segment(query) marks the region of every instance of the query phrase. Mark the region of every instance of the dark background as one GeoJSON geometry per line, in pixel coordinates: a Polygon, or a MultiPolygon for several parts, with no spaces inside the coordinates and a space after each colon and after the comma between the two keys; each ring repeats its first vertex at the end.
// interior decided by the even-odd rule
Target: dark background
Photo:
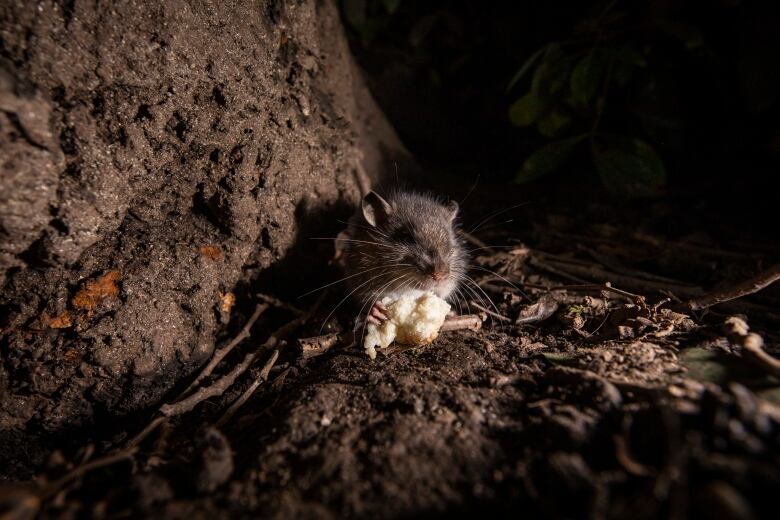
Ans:
{"type": "MultiPolygon", "coordinates": [[[[722,221],[737,220],[752,227],[771,225],[771,204],[777,199],[772,187],[780,159],[780,132],[778,125],[780,42],[780,8],[777,2],[738,1],[654,0],[641,2],[612,2],[611,10],[624,14],[623,20],[612,25],[614,35],[606,37],[607,45],[631,45],[644,55],[647,64],[628,86],[611,84],[601,125],[619,134],[648,141],[664,162],[668,182],[653,195],[694,211],[709,213],[722,221]]],[[[547,43],[582,37],[587,50],[589,34],[583,27],[607,6],[608,2],[555,0],[548,2],[401,1],[343,0],[341,6],[355,54],[367,74],[371,90],[413,155],[427,166],[465,182],[510,183],[528,155],[550,140],[531,128],[513,127],[507,109],[527,88],[522,81],[509,90],[510,79],[532,53],[547,43]]],[[[584,192],[592,200],[606,197],[587,150],[580,149],[559,169],[539,180],[523,185],[531,199],[552,193],[579,200],[584,192]]],[[[606,198],[616,205],[637,203],[634,196],[622,194],[606,198]]]]}

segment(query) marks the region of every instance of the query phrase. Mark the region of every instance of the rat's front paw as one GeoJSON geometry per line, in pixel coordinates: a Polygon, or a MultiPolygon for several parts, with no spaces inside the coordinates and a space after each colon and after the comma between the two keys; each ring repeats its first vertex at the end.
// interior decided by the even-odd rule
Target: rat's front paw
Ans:
{"type": "Polygon", "coordinates": [[[388,320],[388,318],[386,314],[387,310],[385,306],[381,302],[377,301],[373,305],[369,311],[367,317],[367,321],[374,324],[378,325],[382,322],[388,320]]]}

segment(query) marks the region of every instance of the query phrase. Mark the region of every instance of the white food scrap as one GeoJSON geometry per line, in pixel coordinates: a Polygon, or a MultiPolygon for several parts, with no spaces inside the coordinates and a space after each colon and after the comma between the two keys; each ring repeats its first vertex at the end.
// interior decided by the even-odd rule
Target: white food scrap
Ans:
{"type": "Polygon", "coordinates": [[[431,292],[409,291],[400,295],[394,296],[388,296],[382,299],[382,303],[386,308],[387,320],[378,325],[371,323],[367,324],[364,342],[364,348],[371,359],[376,358],[376,348],[385,348],[394,341],[406,345],[425,345],[435,340],[451,306],[448,303],[431,292]]]}

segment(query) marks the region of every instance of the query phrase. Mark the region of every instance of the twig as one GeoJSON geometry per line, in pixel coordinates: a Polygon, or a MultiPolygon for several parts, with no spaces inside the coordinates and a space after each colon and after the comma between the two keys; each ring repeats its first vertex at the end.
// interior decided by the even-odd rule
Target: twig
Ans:
{"type": "Polygon", "coordinates": [[[206,399],[223,394],[234,382],[242,374],[253,364],[257,357],[269,350],[276,348],[280,340],[288,334],[295,328],[303,324],[310,318],[320,305],[324,297],[324,292],[314,305],[311,310],[283,325],[270,335],[266,341],[256,350],[247,354],[242,361],[229,372],[207,387],[202,387],[189,396],[172,403],[161,406],[159,411],[164,415],[169,417],[182,414],[191,410],[201,402],[206,399]]]}
{"type": "Polygon", "coordinates": [[[588,284],[587,280],[570,274],[564,271],[550,265],[542,261],[538,257],[531,256],[528,263],[532,266],[557,276],[582,284],[588,284]]]}
{"type": "Polygon", "coordinates": [[[279,350],[277,349],[272,352],[271,356],[262,369],[259,375],[255,380],[229,408],[221,417],[216,424],[218,428],[222,426],[230,420],[238,409],[244,405],[262,383],[266,381],[271,370],[279,357],[279,350]]]}
{"type": "Polygon", "coordinates": [[[216,349],[210,361],[190,384],[178,397],[181,398],[189,393],[201,382],[212,373],[214,369],[226,355],[242,341],[250,336],[250,330],[261,314],[269,307],[268,303],[256,304],[254,312],[236,337],[233,338],[228,344],[223,347],[216,349]]]}
{"type": "Polygon", "coordinates": [[[570,279],[585,283],[580,276],[598,280],[602,282],[613,281],[621,286],[640,291],[670,291],[675,294],[690,298],[699,297],[704,291],[700,288],[695,286],[661,283],[637,278],[632,276],[613,273],[605,270],[596,265],[585,266],[566,263],[549,259],[542,262],[532,257],[532,265],[539,263],[538,267],[545,269],[555,274],[563,275],[570,279]]]}
{"type": "Polygon", "coordinates": [[[473,306],[477,309],[493,317],[502,321],[511,322],[510,318],[509,318],[498,313],[490,310],[472,300],[470,303],[473,306]]]}
{"type": "Polygon", "coordinates": [[[441,328],[440,332],[452,331],[465,329],[474,330],[479,330],[482,326],[485,317],[478,315],[471,314],[469,315],[463,315],[447,318],[441,328]]]}
{"type": "Polygon", "coordinates": [[[679,280],[657,275],[640,270],[634,269],[624,265],[619,261],[588,247],[582,246],[580,248],[589,254],[593,259],[607,268],[617,273],[666,284],[679,285],[693,285],[679,280]]]}
{"type": "Polygon", "coordinates": [[[257,293],[256,297],[273,306],[287,310],[294,313],[298,315],[304,314],[304,311],[296,307],[273,296],[261,293],[257,293]]]}
{"type": "Polygon", "coordinates": [[[686,304],[691,310],[700,310],[705,309],[714,305],[730,301],[760,291],[780,279],[780,262],[770,268],[749,279],[730,287],[710,292],[702,296],[690,299],[686,304]]]}
{"type": "Polygon", "coordinates": [[[646,299],[644,296],[632,293],[612,286],[611,282],[606,281],[608,282],[604,282],[602,289],[603,291],[623,296],[632,300],[638,305],[644,305],[646,299]]]}
{"type": "Polygon", "coordinates": [[[137,446],[151,433],[160,425],[168,419],[163,416],[156,416],[142,431],[132,438],[125,444],[126,448],[132,448],[137,446]]]}
{"type": "MultiPolygon", "coordinates": [[[[615,287],[608,281],[601,284],[585,284],[554,286],[550,286],[521,282],[523,286],[528,288],[545,290],[549,292],[560,291],[570,291],[574,292],[589,291],[595,291],[611,293],[620,296],[640,305],[644,303],[647,299],[642,295],[635,294],[615,287]]],[[[668,297],[664,302],[668,301],[668,297]]]]}
{"type": "Polygon", "coordinates": [[[341,333],[331,333],[329,334],[307,338],[302,338],[298,339],[298,345],[301,351],[301,356],[306,359],[318,356],[324,354],[336,345],[343,341],[341,333]]]}
{"type": "Polygon", "coordinates": [[[60,489],[73,480],[80,477],[93,470],[113,464],[128,459],[134,455],[138,448],[134,448],[125,449],[110,453],[106,455],[79,466],[68,473],[59,479],[46,486],[41,492],[39,496],[43,499],[50,497],[57,493],[60,489]]]}
{"type": "Polygon", "coordinates": [[[739,346],[744,357],[768,374],[780,379],[780,361],[771,356],[763,350],[763,338],[758,334],[749,332],[749,327],[746,321],[739,317],[730,317],[725,321],[724,330],[730,343],[734,344],[739,346]]]}

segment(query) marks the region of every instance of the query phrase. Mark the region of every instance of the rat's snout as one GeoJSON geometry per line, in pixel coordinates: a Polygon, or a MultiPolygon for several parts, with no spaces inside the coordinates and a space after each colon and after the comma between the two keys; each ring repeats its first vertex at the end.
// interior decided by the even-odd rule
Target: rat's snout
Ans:
{"type": "Polygon", "coordinates": [[[433,280],[437,282],[447,279],[450,273],[449,267],[446,262],[440,259],[436,259],[432,264],[428,272],[429,277],[433,280]]]}
{"type": "Polygon", "coordinates": [[[435,281],[441,281],[447,278],[448,274],[448,272],[442,271],[433,271],[430,275],[431,278],[435,281]]]}

